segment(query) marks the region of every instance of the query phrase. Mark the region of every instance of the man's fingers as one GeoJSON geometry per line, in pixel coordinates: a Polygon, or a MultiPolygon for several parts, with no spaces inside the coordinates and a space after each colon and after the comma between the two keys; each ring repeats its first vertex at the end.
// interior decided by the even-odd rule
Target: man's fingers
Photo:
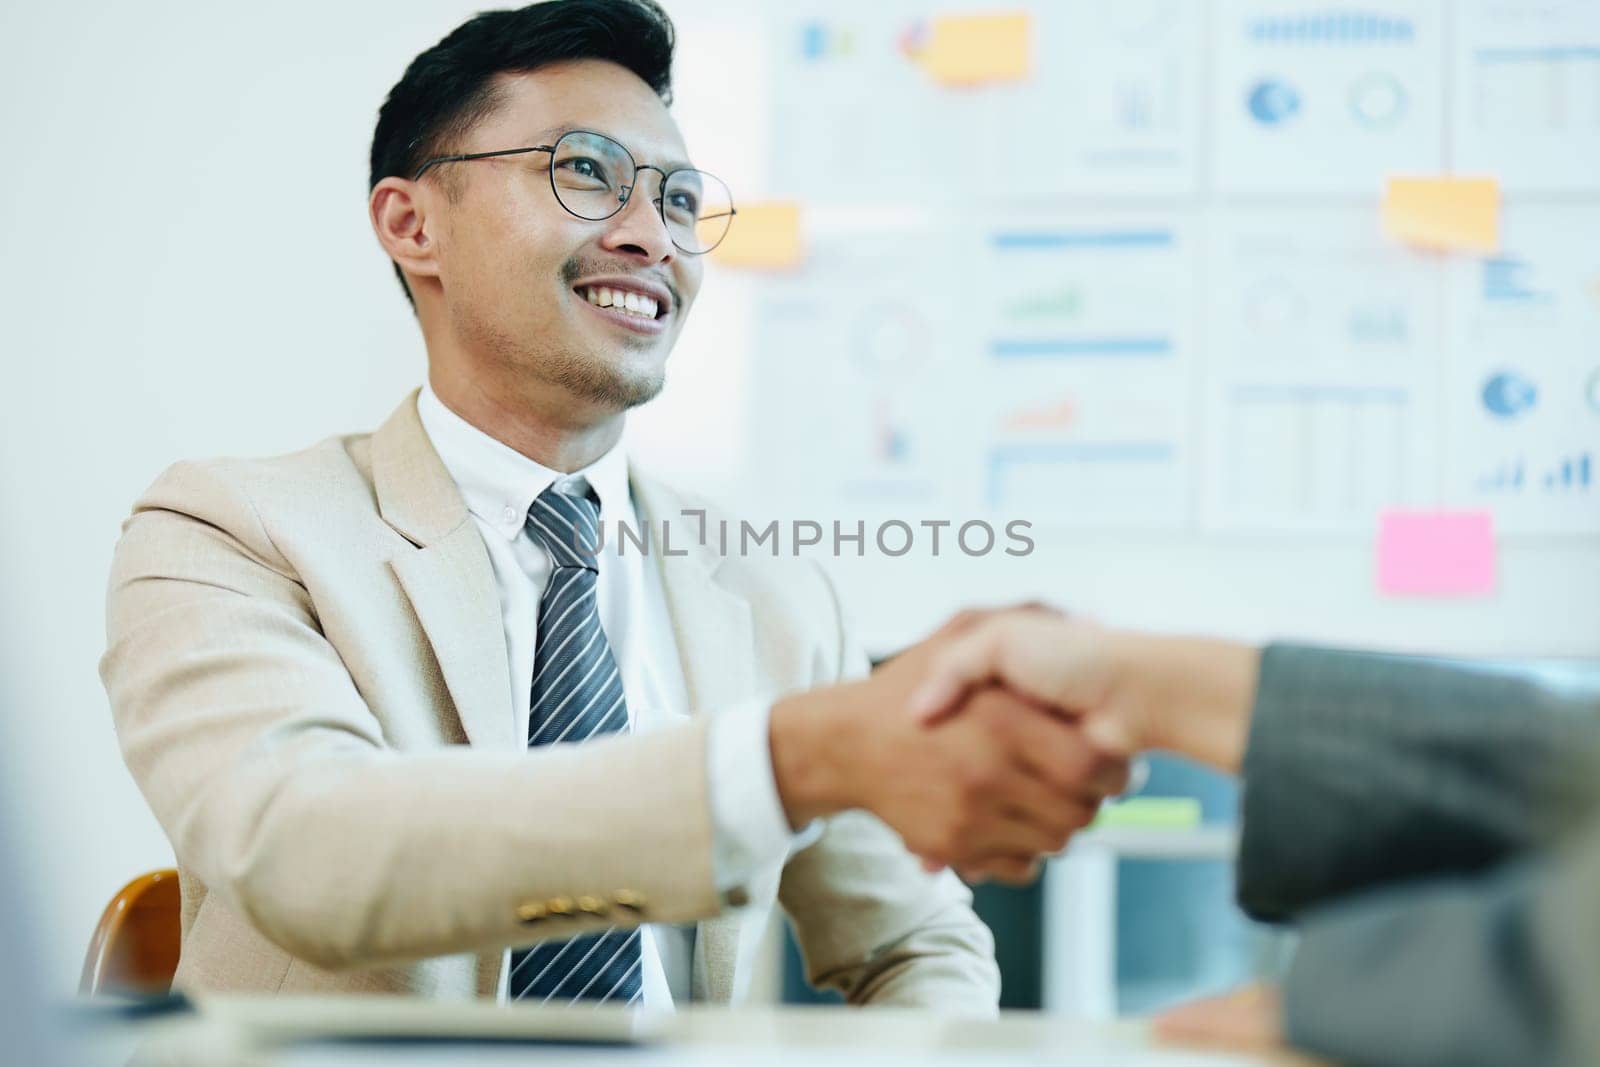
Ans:
{"type": "Polygon", "coordinates": [[[926,673],[907,701],[912,720],[928,725],[949,717],[963,707],[962,699],[971,689],[993,683],[1070,718],[1104,701],[1112,667],[1096,629],[1050,610],[1032,607],[997,613],[974,623],[945,642],[933,644],[918,667],[926,673]]]}
{"type": "Polygon", "coordinates": [[[1014,856],[1039,856],[1056,854],[1064,849],[1072,836],[1093,818],[1096,807],[1079,800],[1057,796],[1042,784],[1019,776],[1010,788],[1000,810],[967,830],[958,842],[962,853],[953,860],[956,866],[969,866],[974,857],[994,854],[1014,856]]]}
{"type": "Polygon", "coordinates": [[[1090,776],[1089,783],[1091,793],[1101,798],[1120,796],[1127,790],[1131,780],[1130,761],[1119,757],[1109,757],[1102,755],[1090,776]]]}
{"type": "Polygon", "coordinates": [[[1072,836],[1092,821],[1098,809],[1099,798],[1086,798],[1074,792],[1063,792],[1050,783],[1019,769],[1008,789],[1007,814],[1013,821],[1028,826],[1037,836],[1030,838],[1039,844],[1035,851],[1047,854],[1054,854],[1064,849],[1072,836]]]}
{"type": "Polygon", "coordinates": [[[1007,625],[1008,621],[1027,616],[1066,619],[1067,613],[1041,601],[1033,600],[1007,607],[964,609],[948,620],[930,639],[936,646],[930,652],[931,665],[929,675],[910,697],[909,710],[914,720],[931,725],[958,711],[961,698],[969,689],[995,679],[1001,670],[1007,632],[1016,628],[1007,625]]]}
{"type": "Polygon", "coordinates": [[[1052,709],[1018,707],[1013,710],[1016,750],[1020,765],[1063,795],[1095,802],[1121,792],[1127,785],[1129,774],[1126,760],[1097,748],[1086,735],[1083,724],[1071,720],[1052,709]]]}
{"type": "Polygon", "coordinates": [[[1061,796],[1094,804],[1108,798],[1122,795],[1132,778],[1127,758],[1108,754],[1086,744],[1051,748],[1042,747],[1025,751],[1022,764],[1029,773],[1045,782],[1061,796]],[[1046,762],[1054,756],[1057,762],[1046,762]]]}
{"type": "Polygon", "coordinates": [[[1119,717],[1100,716],[1092,718],[1085,724],[1085,734],[1090,743],[1103,752],[1124,756],[1131,756],[1139,752],[1140,746],[1128,723],[1119,717]]]}
{"type": "Polygon", "coordinates": [[[1003,628],[995,624],[1000,620],[988,619],[936,650],[928,675],[913,692],[908,702],[909,711],[914,720],[930,726],[946,717],[958,708],[960,699],[967,690],[992,679],[998,670],[1003,628]]]}
{"type": "Polygon", "coordinates": [[[951,865],[965,878],[988,877],[1011,882],[1029,882],[1038,872],[1032,869],[1044,858],[1062,852],[1075,834],[1093,819],[1097,807],[1078,799],[1058,796],[1045,785],[1019,774],[1009,793],[1012,800],[1024,795],[1025,808],[1008,803],[1003,810],[966,831],[959,842],[952,842],[949,852],[936,857],[922,856],[922,867],[931,874],[951,865]]]}

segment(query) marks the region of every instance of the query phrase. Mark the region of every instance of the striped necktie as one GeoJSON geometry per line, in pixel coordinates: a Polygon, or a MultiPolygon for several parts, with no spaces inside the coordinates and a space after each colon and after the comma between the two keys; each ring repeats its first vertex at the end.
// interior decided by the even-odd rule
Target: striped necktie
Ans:
{"type": "MultiPolygon", "coordinates": [[[[576,742],[628,730],[629,722],[622,681],[600,621],[596,599],[599,510],[591,495],[577,498],[560,492],[553,483],[538,496],[529,511],[526,527],[552,558],[553,570],[539,607],[529,721],[529,746],[576,742]]],[[[612,1001],[634,1005],[642,998],[640,928],[613,929],[560,941],[547,941],[512,953],[509,993],[511,1000],[558,1003],[612,1001]]]]}

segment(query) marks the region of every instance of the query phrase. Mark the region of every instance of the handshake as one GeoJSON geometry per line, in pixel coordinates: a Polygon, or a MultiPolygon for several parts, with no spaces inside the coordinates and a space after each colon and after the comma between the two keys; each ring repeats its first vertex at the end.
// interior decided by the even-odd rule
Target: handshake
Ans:
{"type": "Polygon", "coordinates": [[[1259,660],[1255,650],[1227,643],[1120,633],[1032,605],[1003,610],[964,612],[863,680],[810,691],[781,700],[771,710],[770,741],[777,791],[792,826],[853,807],[871,811],[894,829],[930,870],[951,866],[969,880],[1027,881],[1034,877],[1041,857],[1059,852],[1094,816],[1101,801],[1125,789],[1130,757],[1151,747],[1174,750],[1227,770],[1237,770],[1245,743],[1259,660]]]}

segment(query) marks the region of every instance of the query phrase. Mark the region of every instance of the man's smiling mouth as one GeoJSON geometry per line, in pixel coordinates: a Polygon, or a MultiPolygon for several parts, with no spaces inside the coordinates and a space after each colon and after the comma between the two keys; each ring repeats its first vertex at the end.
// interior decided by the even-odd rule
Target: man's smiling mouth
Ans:
{"type": "Polygon", "coordinates": [[[664,334],[675,305],[673,291],[658,281],[634,275],[620,273],[595,277],[572,286],[574,295],[589,306],[591,312],[606,320],[612,325],[633,334],[654,337],[664,334]]]}
{"type": "Polygon", "coordinates": [[[657,298],[643,293],[604,285],[587,285],[577,287],[576,291],[592,305],[611,309],[646,320],[657,320],[660,305],[657,298]]]}

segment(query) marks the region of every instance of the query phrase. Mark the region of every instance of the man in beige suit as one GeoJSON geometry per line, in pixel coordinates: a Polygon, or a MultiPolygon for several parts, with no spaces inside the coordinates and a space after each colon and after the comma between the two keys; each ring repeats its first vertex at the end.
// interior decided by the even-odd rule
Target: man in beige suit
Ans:
{"type": "Polygon", "coordinates": [[[475,17],[414,61],[381,110],[372,150],[371,223],[414,305],[429,355],[428,383],[373,433],[336,437],[284,458],[178,463],[138,500],[114,557],[103,673],[127,762],[175,847],[183,888],[183,950],[176,985],[187,990],[388,991],[540,1002],[736,1002],[751,979],[752,950],[776,904],[792,919],[812,978],[853,1001],[992,1012],[998,984],[990,937],[954,876],[927,874],[908,848],[977,876],[1023,877],[1038,854],[1059,849],[1122,775],[1058,721],[992,689],[944,728],[924,731],[883,710],[903,703],[959,621],[871,677],[822,572],[793,560],[726,556],[681,534],[684,511],[713,508],[641,473],[619,444],[625,411],[660,390],[665,361],[701,281],[700,255],[721,238],[734,209],[719,181],[693,168],[667,108],[673,28],[652,3],[569,0],[475,17]],[[597,528],[659,528],[680,521],[671,552],[591,551],[597,528]]]}

